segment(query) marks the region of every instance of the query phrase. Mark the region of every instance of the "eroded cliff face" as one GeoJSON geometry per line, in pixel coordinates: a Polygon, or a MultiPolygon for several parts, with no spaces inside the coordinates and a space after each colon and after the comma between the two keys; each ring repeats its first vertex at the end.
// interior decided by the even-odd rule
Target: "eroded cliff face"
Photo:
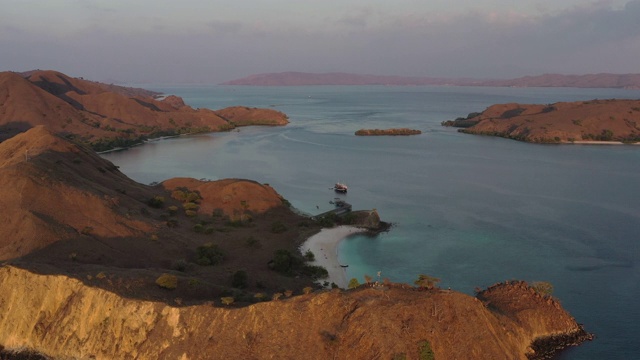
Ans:
{"type": "Polygon", "coordinates": [[[89,287],[77,280],[61,275],[40,275],[6,264],[0,272],[0,344],[8,349],[29,348],[59,359],[84,358],[109,359],[207,359],[215,358],[252,359],[278,358],[283,359],[389,359],[403,354],[408,358],[418,358],[421,347],[428,340],[436,359],[462,358],[525,359],[533,340],[540,337],[580,333],[582,329],[557,303],[534,293],[525,285],[499,285],[505,291],[486,292],[483,300],[455,292],[438,290],[420,291],[400,286],[366,286],[350,291],[319,292],[237,308],[224,308],[207,305],[172,307],[163,303],[126,299],[104,290],[89,287]],[[503,299],[502,295],[518,298],[517,303],[503,299]]]}

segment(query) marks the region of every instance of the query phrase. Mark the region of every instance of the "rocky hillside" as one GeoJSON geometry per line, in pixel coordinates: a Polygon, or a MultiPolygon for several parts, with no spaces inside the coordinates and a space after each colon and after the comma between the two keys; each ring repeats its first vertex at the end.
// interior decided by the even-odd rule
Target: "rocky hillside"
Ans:
{"type": "Polygon", "coordinates": [[[617,142],[629,143],[640,142],[640,100],[592,100],[581,102],[564,102],[546,105],[533,104],[500,104],[491,106],[481,113],[471,113],[467,117],[443,122],[443,125],[463,128],[459,131],[467,133],[497,136],[530,142],[543,143],[617,142]]]}
{"type": "Polygon", "coordinates": [[[54,134],[43,126],[37,126],[0,144],[0,259],[51,274],[62,273],[87,281],[86,277],[102,272],[112,277],[110,281],[92,283],[127,296],[173,302],[177,297],[186,303],[217,299],[224,294],[236,294],[239,301],[254,302],[254,295],[259,292],[271,294],[283,288],[298,291],[314,283],[312,269],[305,269],[301,260],[284,273],[272,270],[268,265],[277,250],[283,250],[290,254],[290,261],[302,258],[297,252],[299,242],[320,228],[316,224],[292,212],[272,188],[252,181],[235,179],[207,182],[191,179],[173,179],[156,186],[143,185],[130,180],[111,163],[90,150],[54,134]],[[165,271],[190,284],[169,292],[155,285],[155,280],[165,271]],[[233,290],[232,274],[242,270],[244,279],[239,289],[233,290]]]}
{"type": "Polygon", "coordinates": [[[420,359],[432,354],[435,359],[536,359],[531,346],[537,338],[540,344],[576,344],[590,337],[553,299],[539,295],[523,283],[499,285],[481,295],[483,300],[451,291],[432,290],[420,291],[390,285],[366,286],[350,291],[323,291],[265,302],[238,309],[228,309],[204,305],[176,307],[162,303],[128,299],[82,283],[65,275],[39,275],[10,265],[0,268],[0,287],[11,290],[0,292],[0,303],[5,311],[0,312],[0,343],[9,349],[33,349],[55,358],[136,359],[193,359],[227,358],[242,359],[294,358],[317,359],[420,359]],[[555,342],[547,342],[554,335],[555,342]]]}
{"type": "Polygon", "coordinates": [[[179,97],[169,96],[161,100],[157,100],[154,93],[145,91],[107,85],[72,77],[53,71],[34,71],[23,74],[8,72],[0,73],[0,141],[38,125],[45,125],[56,133],[71,138],[77,139],[100,151],[135,144],[150,138],[198,132],[222,131],[245,125],[285,125],[288,121],[285,114],[271,109],[248,109],[231,121],[224,117],[230,110],[223,110],[220,115],[215,111],[207,109],[194,109],[186,105],[179,97]]]}

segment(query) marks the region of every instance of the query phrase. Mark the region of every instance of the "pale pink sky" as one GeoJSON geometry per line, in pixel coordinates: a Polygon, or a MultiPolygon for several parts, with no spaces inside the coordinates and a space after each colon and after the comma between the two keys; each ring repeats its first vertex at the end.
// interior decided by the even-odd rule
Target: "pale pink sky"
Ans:
{"type": "Polygon", "coordinates": [[[195,82],[216,83],[258,73],[290,71],[321,72],[346,72],[383,75],[450,77],[503,78],[554,72],[576,74],[607,72],[640,74],[640,0],[430,0],[307,1],[293,0],[200,1],[94,0],[0,0],[0,70],[24,71],[36,68],[60,70],[70,75],[105,81],[190,83],[195,82]]]}

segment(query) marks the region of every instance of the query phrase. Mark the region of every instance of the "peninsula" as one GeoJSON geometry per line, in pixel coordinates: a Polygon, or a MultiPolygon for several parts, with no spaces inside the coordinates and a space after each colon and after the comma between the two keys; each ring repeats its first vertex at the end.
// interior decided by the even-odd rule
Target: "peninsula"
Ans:
{"type": "Polygon", "coordinates": [[[194,109],[184,103],[182,99],[174,95],[160,98],[158,93],[145,90],[104,84],[68,76],[59,72],[38,70],[24,73],[0,72],[0,142],[37,125],[44,125],[56,133],[84,143],[98,151],[102,151],[139,144],[149,139],[176,135],[230,130],[239,126],[256,125],[286,125],[289,121],[285,114],[276,110],[241,107],[234,107],[216,111],[207,109],[194,109]]]}
{"type": "Polygon", "coordinates": [[[619,100],[611,99],[574,102],[563,102],[545,105],[535,104],[521,104],[513,103],[492,105],[482,112],[472,113],[467,116],[442,122],[443,126],[458,127],[460,132],[472,134],[498,136],[522,141],[538,143],[581,143],[608,144],[635,143],[640,142],[640,100],[619,100]]]}

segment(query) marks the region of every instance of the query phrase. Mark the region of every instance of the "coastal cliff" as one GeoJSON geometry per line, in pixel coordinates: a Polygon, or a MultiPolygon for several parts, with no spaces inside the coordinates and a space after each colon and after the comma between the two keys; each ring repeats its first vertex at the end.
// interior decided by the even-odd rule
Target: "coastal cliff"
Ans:
{"type": "Polygon", "coordinates": [[[13,290],[0,292],[0,343],[7,349],[31,349],[57,359],[84,358],[107,359],[209,359],[214,357],[256,359],[279,358],[334,359],[397,358],[418,358],[421,353],[431,351],[437,359],[461,358],[522,359],[537,358],[530,346],[537,340],[552,336],[584,340],[590,336],[552,299],[539,295],[523,283],[498,285],[482,294],[482,300],[456,292],[437,290],[420,291],[399,286],[365,286],[349,291],[324,291],[261,303],[242,308],[218,308],[207,305],[177,307],[158,302],[143,301],[124,298],[107,291],[84,285],[81,281],[62,275],[41,275],[11,266],[5,266],[0,269],[0,287],[13,290]]]}
{"type": "Polygon", "coordinates": [[[482,112],[470,114],[466,117],[442,122],[442,126],[450,126],[462,128],[458,131],[471,134],[498,136],[522,141],[540,143],[633,143],[640,142],[640,100],[593,100],[577,102],[563,102],[545,105],[535,104],[521,104],[513,103],[492,105],[482,112]]]}

